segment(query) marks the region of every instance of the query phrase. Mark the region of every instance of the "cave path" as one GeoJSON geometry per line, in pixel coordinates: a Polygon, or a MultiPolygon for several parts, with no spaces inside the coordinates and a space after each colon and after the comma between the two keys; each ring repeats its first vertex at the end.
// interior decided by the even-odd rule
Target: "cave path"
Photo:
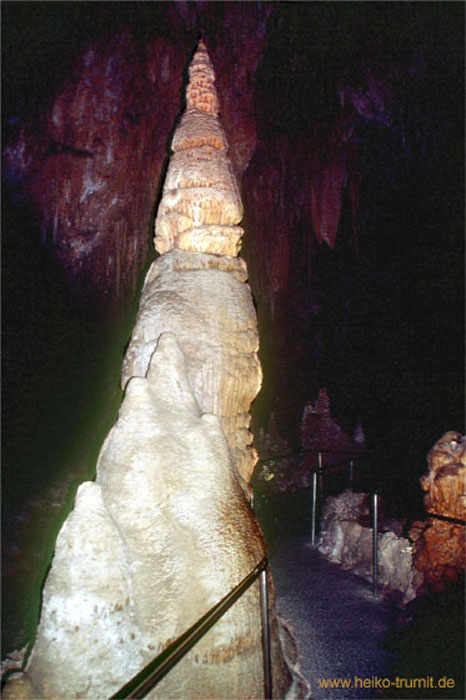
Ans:
{"type": "Polygon", "coordinates": [[[354,676],[359,679],[388,678],[393,655],[378,646],[384,639],[399,610],[395,603],[380,596],[374,597],[371,583],[347,571],[327,560],[311,546],[309,537],[283,537],[268,556],[276,587],[278,614],[286,620],[298,645],[300,671],[311,684],[311,695],[313,699],[320,700],[381,697],[381,690],[354,687],[354,676]],[[318,679],[351,679],[353,687],[320,689],[318,679]]]}

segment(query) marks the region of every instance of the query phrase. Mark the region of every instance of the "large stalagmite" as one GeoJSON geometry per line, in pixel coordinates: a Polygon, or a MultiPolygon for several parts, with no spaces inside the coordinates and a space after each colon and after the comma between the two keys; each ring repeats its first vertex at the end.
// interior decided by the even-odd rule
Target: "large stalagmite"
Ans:
{"type": "Polygon", "coordinates": [[[124,385],[130,377],[143,375],[155,342],[162,331],[174,332],[186,357],[188,375],[201,410],[218,416],[228,441],[234,464],[243,479],[249,482],[256,460],[249,428],[249,409],[260,388],[262,376],[257,354],[258,346],[257,320],[249,287],[245,283],[247,272],[245,262],[237,257],[242,229],[237,225],[242,217],[242,204],[227,153],[227,144],[218,116],[218,100],[214,85],[214,72],[205,47],[201,40],[190,67],[186,110],[174,135],[172,146],[174,152],[170,160],[161,202],[157,213],[155,243],[157,251],[163,254],[152,266],[145,282],[137,321],[124,362],[122,377],[124,385]]]}
{"type": "MultiPolygon", "coordinates": [[[[249,428],[249,407],[261,384],[256,319],[244,262],[237,257],[240,236],[241,202],[226,152],[226,142],[219,120],[213,70],[205,47],[201,41],[191,63],[186,111],[175,134],[171,160],[156,223],[156,246],[161,255],[153,264],[145,281],[138,318],[123,366],[124,398],[118,418],[100,451],[96,481],[80,485],[74,507],[59,534],[50,572],[45,585],[39,630],[27,669],[39,698],[107,698],[214,605],[250,572],[265,554],[264,540],[244,494],[255,460],[249,428]]],[[[228,699],[263,697],[263,675],[258,585],[254,585],[147,697],[228,699]]],[[[301,683],[285,658],[281,640],[287,635],[271,609],[273,688],[275,698],[301,697],[301,683]]]]}

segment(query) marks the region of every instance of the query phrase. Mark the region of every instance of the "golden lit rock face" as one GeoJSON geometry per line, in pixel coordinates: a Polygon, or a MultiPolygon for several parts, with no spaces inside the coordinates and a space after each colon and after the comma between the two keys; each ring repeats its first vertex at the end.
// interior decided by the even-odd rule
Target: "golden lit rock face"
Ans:
{"type": "Polygon", "coordinates": [[[242,219],[243,209],[236,182],[227,153],[227,142],[218,118],[219,104],[214,84],[215,76],[205,45],[201,41],[191,63],[186,97],[187,108],[175,133],[172,144],[173,153],[170,162],[155,225],[155,248],[161,255],[174,248],[192,252],[236,256],[239,252],[243,229],[237,225],[242,219]]]}
{"type": "Polygon", "coordinates": [[[188,109],[197,109],[206,113],[217,116],[219,111],[219,104],[218,99],[214,85],[215,79],[215,74],[205,44],[201,38],[198,44],[197,48],[189,69],[189,83],[187,88],[186,97],[188,109]]]}
{"type": "MultiPolygon", "coordinates": [[[[426,494],[424,500],[426,511],[451,518],[466,520],[466,438],[455,431],[449,431],[437,442],[430,452],[428,458],[429,470],[421,479],[421,485],[426,494]]],[[[425,587],[441,590],[448,582],[456,580],[466,567],[466,527],[462,525],[429,517],[425,522],[415,522],[410,534],[415,543],[414,565],[423,574],[425,587]]]]}
{"type": "Polygon", "coordinates": [[[227,142],[218,117],[219,104],[215,88],[215,74],[204,44],[200,41],[190,67],[186,98],[187,106],[173,137],[171,157],[156,220],[155,248],[163,256],[154,262],[145,281],[137,320],[124,362],[122,377],[123,387],[132,376],[145,376],[152,352],[160,334],[165,331],[174,332],[187,359],[188,375],[200,408],[219,417],[229,445],[235,467],[246,482],[250,480],[257,458],[249,428],[250,418],[249,409],[261,386],[262,374],[257,354],[259,342],[256,315],[249,286],[245,284],[247,271],[244,261],[237,257],[243,230],[238,224],[243,216],[243,207],[227,151],[227,142]]]}
{"type": "Polygon", "coordinates": [[[425,498],[425,505],[427,511],[454,518],[465,519],[466,515],[466,439],[458,433],[451,431],[444,435],[440,441],[434,446],[428,456],[429,471],[421,479],[421,486],[426,493],[425,498]]]}

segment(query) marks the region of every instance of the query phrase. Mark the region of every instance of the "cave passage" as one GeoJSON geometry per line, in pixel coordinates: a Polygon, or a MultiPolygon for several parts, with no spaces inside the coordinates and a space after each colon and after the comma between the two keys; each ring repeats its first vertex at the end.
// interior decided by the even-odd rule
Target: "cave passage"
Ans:
{"type": "Polygon", "coordinates": [[[392,698],[396,700],[446,697],[456,699],[464,697],[464,639],[462,622],[464,618],[464,593],[461,584],[442,595],[433,595],[403,610],[396,598],[375,597],[370,583],[330,562],[310,546],[310,536],[288,534],[280,538],[270,556],[271,566],[277,589],[277,610],[287,621],[298,643],[300,670],[311,685],[312,699],[331,700],[339,698],[392,698]]]}

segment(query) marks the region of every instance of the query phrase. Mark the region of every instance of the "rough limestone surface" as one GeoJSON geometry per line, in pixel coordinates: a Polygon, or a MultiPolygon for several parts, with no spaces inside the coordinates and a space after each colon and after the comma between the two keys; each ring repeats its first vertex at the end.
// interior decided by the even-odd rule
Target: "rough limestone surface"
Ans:
{"type": "Polygon", "coordinates": [[[171,251],[154,262],[148,273],[142,293],[138,315],[130,344],[125,357],[122,375],[123,387],[131,376],[144,376],[155,344],[160,334],[166,330],[174,333],[186,357],[188,376],[198,403],[203,412],[215,414],[219,417],[229,444],[235,466],[245,481],[249,481],[257,458],[252,446],[252,436],[249,430],[250,419],[249,408],[261,385],[262,375],[257,353],[258,347],[257,321],[249,287],[237,278],[236,271],[244,269],[232,258],[229,272],[226,265],[228,258],[171,251]]]}
{"type": "MultiPolygon", "coordinates": [[[[41,698],[104,698],[112,694],[244,578],[264,554],[264,541],[231,465],[229,450],[217,417],[201,413],[188,379],[184,357],[172,333],[162,334],[145,377],[133,378],[128,384],[117,422],[104,442],[98,462],[96,481],[80,485],[73,510],[60,531],[51,570],[45,586],[40,624],[27,671],[41,698]]],[[[262,693],[261,631],[258,584],[254,585],[147,697],[172,698],[260,698],[262,693]]],[[[277,621],[273,620],[276,697],[283,697],[291,681],[279,646],[277,621]]]]}
{"type": "MultiPolygon", "coordinates": [[[[166,185],[157,220],[164,254],[151,266],[144,286],[138,318],[123,366],[124,397],[118,418],[104,443],[98,460],[96,481],[80,485],[73,510],[59,533],[51,569],[44,588],[42,610],[36,641],[25,671],[43,698],[86,698],[98,700],[109,697],[200,618],[252,571],[266,553],[263,537],[243,490],[255,463],[249,430],[249,407],[261,384],[256,319],[244,262],[236,258],[238,231],[228,239],[242,209],[222,150],[207,144],[201,148],[214,149],[214,160],[225,177],[217,188],[202,179],[209,174],[202,159],[188,154],[188,162],[201,162],[182,180],[186,162],[181,159],[167,177],[169,183],[190,182],[177,193],[166,185]],[[213,241],[216,245],[183,247],[178,235],[191,230],[193,239],[213,241]],[[234,254],[223,255],[225,240],[235,240],[234,254]]],[[[255,583],[146,697],[187,700],[262,698],[264,693],[259,582],[255,583]]],[[[271,659],[274,698],[299,698],[308,692],[295,668],[295,646],[274,612],[273,585],[269,574],[271,659]]],[[[219,112],[210,61],[202,41],[192,61],[186,106],[211,120],[219,112]]]]}
{"type": "Polygon", "coordinates": [[[173,154],[170,161],[155,225],[155,247],[160,254],[175,248],[195,252],[234,256],[238,254],[243,230],[238,225],[243,215],[243,208],[239,192],[227,152],[227,142],[218,117],[219,105],[214,83],[215,74],[204,43],[200,41],[189,70],[189,81],[187,91],[187,108],[176,131],[172,143],[173,154]]]}
{"type": "MultiPolygon", "coordinates": [[[[457,580],[459,576],[463,575],[466,568],[466,526],[459,523],[429,517],[424,521],[416,521],[409,532],[414,542],[414,562],[423,579],[423,588],[441,590],[450,582],[457,580]]],[[[466,437],[455,431],[449,431],[434,445],[428,456],[428,471],[421,477],[420,484],[425,493],[424,502],[426,511],[437,515],[462,521],[466,521],[466,437]]]]}
{"type": "Polygon", "coordinates": [[[352,437],[345,433],[332,415],[327,389],[323,387],[319,391],[318,399],[313,403],[308,401],[304,408],[301,425],[301,437],[303,449],[337,454],[345,451],[355,453],[364,451],[365,445],[365,438],[362,426],[358,421],[352,437]]]}
{"type": "Polygon", "coordinates": [[[144,376],[154,347],[160,334],[165,331],[174,333],[186,357],[188,375],[201,411],[218,415],[228,441],[234,465],[246,485],[251,478],[257,458],[252,442],[249,409],[261,386],[262,374],[257,354],[259,343],[256,314],[250,289],[246,283],[247,271],[244,261],[237,257],[243,230],[238,226],[243,214],[242,203],[227,153],[227,143],[218,116],[218,101],[214,85],[215,75],[205,45],[200,41],[190,66],[187,93],[187,107],[173,136],[171,157],[155,224],[155,246],[161,256],[152,264],[145,281],[134,331],[125,357],[122,374],[122,386],[133,376],[144,376]]]}
{"type": "MultiPolygon", "coordinates": [[[[319,549],[326,557],[359,575],[372,581],[373,574],[373,530],[360,524],[359,520],[367,501],[367,494],[346,491],[337,497],[329,497],[325,504],[322,521],[322,531],[319,549]]],[[[412,548],[409,541],[390,530],[378,533],[378,582],[381,588],[391,591],[400,591],[406,604],[416,596],[416,573],[413,566],[412,555],[412,548]]]]}
{"type": "Polygon", "coordinates": [[[2,693],[3,700],[33,700],[39,696],[27,675],[23,673],[15,673],[9,676],[2,693]]]}

